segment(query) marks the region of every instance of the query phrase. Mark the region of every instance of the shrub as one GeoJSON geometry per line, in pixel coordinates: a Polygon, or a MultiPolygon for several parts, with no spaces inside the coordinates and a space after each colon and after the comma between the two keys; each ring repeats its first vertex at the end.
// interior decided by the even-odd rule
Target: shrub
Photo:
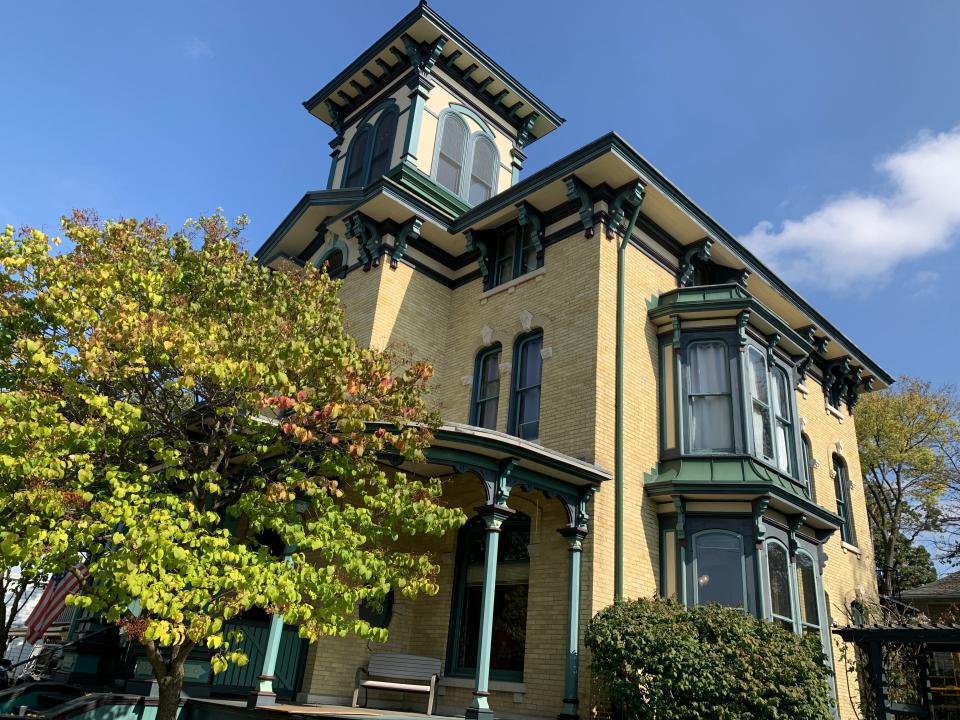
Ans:
{"type": "Polygon", "coordinates": [[[589,622],[584,641],[593,654],[592,669],[614,705],[622,709],[626,718],[657,720],[830,720],[833,700],[819,637],[797,635],[777,625],[716,604],[687,609],[672,600],[655,598],[620,602],[601,611],[589,622]]]}

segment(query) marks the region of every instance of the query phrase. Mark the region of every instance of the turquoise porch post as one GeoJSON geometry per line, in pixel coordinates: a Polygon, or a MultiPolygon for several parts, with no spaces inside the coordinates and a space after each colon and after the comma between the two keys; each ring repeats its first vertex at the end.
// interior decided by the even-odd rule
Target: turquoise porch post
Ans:
{"type": "MultiPolygon", "coordinates": [[[[266,648],[261,673],[257,678],[258,688],[250,693],[247,700],[247,707],[252,708],[272,705],[276,704],[276,694],[274,689],[275,673],[284,624],[283,616],[275,614],[271,616],[266,648]]],[[[288,564],[293,562],[290,554],[294,550],[288,547],[285,556],[285,560],[288,564]]]]}
{"type": "Polygon", "coordinates": [[[568,540],[569,550],[568,614],[567,635],[567,651],[565,663],[565,674],[563,708],[558,716],[559,720],[578,720],[579,641],[580,619],[580,598],[582,542],[588,532],[582,527],[567,527],[558,531],[568,540]]]}
{"type": "Polygon", "coordinates": [[[507,507],[498,505],[489,505],[478,509],[478,513],[485,519],[487,531],[484,560],[484,575],[478,655],[476,668],[475,687],[471,704],[465,712],[465,718],[472,720],[493,720],[493,713],[489,705],[489,679],[498,551],[500,529],[504,521],[513,515],[515,511],[507,507]]]}

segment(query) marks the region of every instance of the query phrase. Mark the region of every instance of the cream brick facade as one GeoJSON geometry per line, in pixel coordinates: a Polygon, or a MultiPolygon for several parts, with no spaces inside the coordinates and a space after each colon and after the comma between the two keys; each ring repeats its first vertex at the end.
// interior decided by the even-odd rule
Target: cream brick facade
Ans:
{"type": "MultiPolygon", "coordinates": [[[[516,179],[525,146],[559,124],[558,118],[422,4],[400,24],[406,28],[367,51],[364,93],[344,92],[362,71],[356,63],[306,105],[338,132],[329,189],[307,194],[257,254],[263,262],[321,263],[334,242],[347,249],[341,296],[350,330],[361,342],[434,364],[431,400],[461,445],[473,441],[469,427],[478,351],[500,345],[500,389],[496,426],[483,441],[507,448],[516,341],[532,331],[542,332],[539,449],[527,449],[527,468],[554,462],[572,477],[586,466],[607,477],[615,467],[618,436],[615,417],[618,342],[623,356],[623,593],[628,599],[662,593],[661,530],[681,524],[683,513],[752,523],[758,537],[743,536],[746,549],[761,541],[764,525],[815,546],[823,564],[821,586],[832,622],[845,624],[850,602],[860,595],[875,600],[876,587],[853,417],[848,409],[861,391],[891,378],[615,134],[606,136],[522,181],[516,179]],[[757,468],[754,480],[694,482],[678,473],[668,489],[669,461],[703,461],[683,449],[671,455],[660,447],[669,397],[661,370],[661,348],[680,345],[683,333],[706,329],[759,344],[797,380],[801,365],[810,371],[794,392],[795,420],[809,439],[814,460],[812,494],[804,494],[800,472],[783,473],[750,457],[746,419],[737,452],[707,459],[757,468]],[[441,186],[437,170],[439,118],[446,112],[459,112],[471,138],[487,135],[496,147],[495,196],[467,211],[465,188],[441,186]],[[393,102],[399,114],[389,171],[362,188],[341,188],[344,164],[358,129],[393,102]],[[515,237],[535,239],[543,262],[500,285],[491,277],[502,230],[524,222],[515,237]],[[834,453],[844,458],[851,482],[849,502],[857,546],[840,542],[832,467],[834,453]],[[623,337],[618,341],[618,252],[639,187],[644,192],[638,223],[624,252],[623,337]],[[822,382],[839,390],[838,409],[827,406],[822,382]],[[376,63],[383,73],[382,88],[370,80],[376,63]],[[402,61],[385,71],[404,52],[410,59],[409,75],[402,61]]],[[[508,505],[532,518],[523,679],[490,682],[490,704],[498,717],[555,717],[564,709],[569,545],[556,531],[576,524],[554,491],[519,485],[510,492],[508,505]]],[[[428,546],[441,565],[437,596],[395,601],[387,645],[376,648],[353,638],[324,638],[310,648],[301,696],[310,700],[345,701],[352,692],[355,672],[375,650],[448,659],[455,599],[457,532],[428,546]]],[[[588,718],[597,700],[581,633],[591,616],[615,600],[616,480],[602,481],[587,510],[591,520],[581,556],[579,715],[588,718]]],[[[446,501],[471,514],[490,501],[476,475],[460,472],[445,477],[446,501]]],[[[473,698],[470,677],[443,677],[438,711],[461,714],[473,698]]],[[[853,720],[857,689],[834,647],[840,718],[853,720]]],[[[371,692],[371,703],[410,709],[422,709],[422,696],[371,692]]],[[[765,581],[761,571],[755,577],[758,613],[764,608],[765,581]]],[[[730,399],[745,417],[748,400],[743,393],[730,399]]],[[[566,489],[579,494],[583,488],[568,477],[566,489]]],[[[468,183],[477,172],[464,166],[461,178],[468,183]]]]}

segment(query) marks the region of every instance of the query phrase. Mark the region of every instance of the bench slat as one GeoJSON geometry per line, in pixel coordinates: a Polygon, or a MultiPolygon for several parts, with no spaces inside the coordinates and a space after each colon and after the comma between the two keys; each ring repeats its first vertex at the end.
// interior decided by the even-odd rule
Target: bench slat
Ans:
{"type": "Polygon", "coordinates": [[[442,661],[435,658],[402,654],[378,653],[370,656],[368,670],[369,676],[387,677],[420,680],[429,680],[431,676],[442,674],[442,661]]]}
{"type": "Polygon", "coordinates": [[[411,692],[424,693],[429,693],[431,689],[429,685],[416,685],[404,683],[400,683],[377,681],[370,680],[361,682],[361,687],[377,689],[386,689],[411,692]]]}

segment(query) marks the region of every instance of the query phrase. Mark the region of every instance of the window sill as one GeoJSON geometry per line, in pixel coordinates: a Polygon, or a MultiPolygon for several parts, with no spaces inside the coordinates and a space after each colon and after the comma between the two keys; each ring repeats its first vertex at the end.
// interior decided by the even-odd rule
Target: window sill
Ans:
{"type": "Polygon", "coordinates": [[[845,541],[841,541],[841,547],[845,552],[849,552],[858,556],[858,557],[862,556],[862,551],[857,547],[845,541]]]}
{"type": "Polygon", "coordinates": [[[545,265],[514,279],[485,291],[481,295],[481,302],[496,294],[503,292],[514,292],[516,287],[528,281],[541,279],[545,272],[545,265]]]}
{"type": "MultiPolygon", "coordinates": [[[[526,693],[526,688],[525,683],[521,682],[517,682],[489,680],[489,689],[495,691],[517,693],[526,693]]],[[[473,689],[476,681],[472,678],[462,677],[445,676],[440,679],[439,686],[473,689]]]]}
{"type": "Polygon", "coordinates": [[[842,422],[843,420],[843,414],[837,409],[832,406],[828,403],[825,403],[825,408],[828,414],[832,415],[842,422]]]}

